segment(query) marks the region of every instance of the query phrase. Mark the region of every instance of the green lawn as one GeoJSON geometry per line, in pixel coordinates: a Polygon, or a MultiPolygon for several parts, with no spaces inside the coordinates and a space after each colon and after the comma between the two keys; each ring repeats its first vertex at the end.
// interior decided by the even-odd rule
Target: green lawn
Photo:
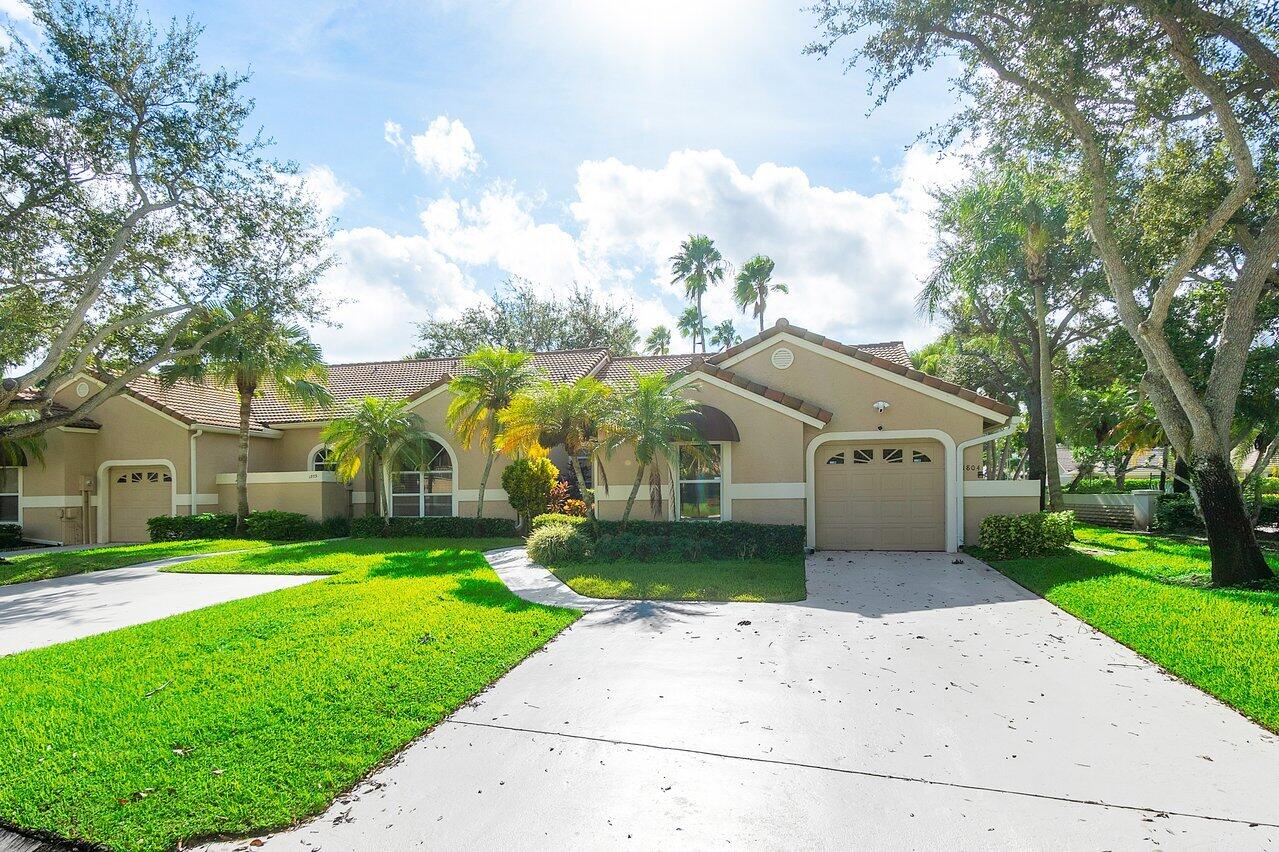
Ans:
{"type": "MultiPolygon", "coordinates": [[[[1004,574],[1186,680],[1225,701],[1264,726],[1279,732],[1279,584],[1264,590],[1210,589],[1207,545],[1083,525],[1075,530],[1078,540],[1072,549],[1035,558],[990,563],[1004,574]]],[[[1271,565],[1279,569],[1279,557],[1270,555],[1271,565]]]]}
{"type": "Polygon", "coordinates": [[[0,564],[0,585],[47,579],[120,567],[173,557],[201,553],[269,547],[272,542],[240,539],[199,539],[173,542],[161,542],[53,552],[36,550],[7,560],[10,564],[0,564]]]}
{"type": "Polygon", "coordinates": [[[341,572],[313,583],[0,659],[0,820],[122,850],[163,850],[204,835],[242,833],[283,826],[314,812],[573,622],[579,613],[526,603],[509,592],[482,557],[480,550],[512,544],[509,540],[378,539],[307,543],[218,558],[219,570],[297,570],[341,572]]]}
{"type": "Polygon", "coordinates": [[[770,602],[798,601],[807,598],[803,555],[783,558],[712,560],[697,562],[649,562],[625,561],[549,566],[551,571],[575,591],[589,597],[619,599],[770,602]]]}

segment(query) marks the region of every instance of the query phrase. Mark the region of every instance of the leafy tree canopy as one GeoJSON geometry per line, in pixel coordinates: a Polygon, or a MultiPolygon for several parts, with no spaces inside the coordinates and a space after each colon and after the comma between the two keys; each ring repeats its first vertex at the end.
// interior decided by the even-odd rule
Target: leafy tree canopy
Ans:
{"type": "Polygon", "coordinates": [[[526,352],[601,347],[618,356],[633,354],[640,341],[631,307],[605,301],[582,285],[575,285],[562,297],[526,279],[516,277],[508,280],[491,303],[470,308],[456,320],[429,320],[418,325],[419,345],[412,358],[460,357],[486,346],[526,352]]]}
{"type": "Polygon", "coordinates": [[[30,5],[42,37],[34,45],[18,40],[0,58],[0,370],[7,374],[0,392],[0,415],[23,409],[33,416],[0,422],[0,439],[36,434],[87,415],[130,380],[172,359],[196,354],[229,325],[197,328],[213,307],[234,297],[289,322],[322,320],[326,311],[315,282],[328,263],[329,223],[323,220],[291,165],[267,159],[267,144],[248,124],[252,103],[242,91],[247,78],[223,70],[205,72],[197,57],[198,26],[174,20],[162,32],[128,0],[33,0],[30,5]],[[72,375],[89,368],[104,376],[105,386],[62,414],[51,409],[52,394],[72,375]]]}

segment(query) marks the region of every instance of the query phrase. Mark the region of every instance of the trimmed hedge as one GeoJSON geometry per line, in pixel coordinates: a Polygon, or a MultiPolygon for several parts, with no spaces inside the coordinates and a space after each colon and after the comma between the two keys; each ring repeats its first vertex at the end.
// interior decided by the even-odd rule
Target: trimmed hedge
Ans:
{"type": "Polygon", "coordinates": [[[578,516],[561,513],[546,513],[534,517],[531,522],[531,531],[535,532],[542,527],[550,525],[558,525],[579,526],[587,523],[589,519],[584,516],[578,516]]]}
{"type": "Polygon", "coordinates": [[[227,513],[201,513],[188,516],[159,516],[150,518],[147,523],[150,537],[152,542],[198,539],[229,538],[235,535],[235,515],[227,513]]]}
{"type": "Polygon", "coordinates": [[[980,547],[996,559],[1013,559],[1040,555],[1047,550],[1064,547],[1074,539],[1074,514],[1071,510],[1055,513],[1043,512],[1013,515],[991,515],[984,518],[980,526],[980,547]]]}
{"type": "Polygon", "coordinates": [[[252,512],[247,516],[245,523],[246,536],[253,539],[283,541],[295,541],[319,539],[327,536],[324,526],[302,513],[268,510],[252,512]]]}
{"type": "Polygon", "coordinates": [[[543,524],[530,535],[527,541],[527,552],[532,560],[542,565],[552,565],[583,562],[592,554],[595,544],[580,528],[566,524],[543,524]]]}
{"type": "Polygon", "coordinates": [[[388,519],[366,515],[351,521],[351,536],[364,538],[385,537],[468,538],[511,537],[516,536],[516,520],[504,518],[482,518],[446,516],[417,518],[395,517],[388,519]]]}
{"type": "Polygon", "coordinates": [[[1199,518],[1192,495],[1184,493],[1162,494],[1157,501],[1155,529],[1165,532],[1186,532],[1203,530],[1203,521],[1199,518]]]}
{"type": "Polygon", "coordinates": [[[608,559],[626,558],[643,559],[667,556],[693,561],[705,558],[765,558],[803,554],[806,543],[806,531],[802,525],[777,525],[740,522],[690,522],[630,521],[624,528],[620,521],[606,521],[563,515],[546,514],[532,519],[533,531],[551,525],[575,526],[597,544],[596,555],[608,559]]]}
{"type": "MultiPolygon", "coordinates": [[[[343,537],[349,534],[350,520],[343,516],[337,516],[318,522],[301,513],[267,510],[248,514],[244,531],[248,538],[273,541],[296,541],[343,537]]],[[[151,540],[156,542],[235,537],[235,515],[230,513],[202,513],[190,516],[159,516],[148,519],[148,528],[151,540]]]]}
{"type": "Polygon", "coordinates": [[[0,524],[0,548],[14,547],[22,545],[23,540],[23,529],[21,525],[9,523],[0,524]]]}

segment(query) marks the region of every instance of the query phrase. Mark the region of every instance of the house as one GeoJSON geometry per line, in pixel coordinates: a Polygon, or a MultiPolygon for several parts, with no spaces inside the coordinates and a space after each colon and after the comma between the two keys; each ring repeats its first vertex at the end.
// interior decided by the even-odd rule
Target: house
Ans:
{"type": "MultiPolygon", "coordinates": [[[[603,348],[536,353],[533,364],[555,381],[594,375],[624,392],[635,372],[667,372],[699,406],[698,426],[717,463],[697,465],[682,453],[666,465],[657,494],[644,487],[634,516],[708,521],[726,520],[807,525],[809,546],[824,549],[954,550],[965,538],[974,540],[980,519],[989,513],[1037,510],[1037,482],[979,480],[981,444],[1007,433],[1014,426],[1015,408],[915,370],[901,342],[849,346],[782,321],[762,333],[719,354],[612,358],[603,348]]],[[[236,394],[228,389],[191,384],[167,387],[146,376],[95,410],[91,418],[49,432],[46,460],[0,471],[0,510],[36,540],[70,543],[145,540],[149,516],[233,509],[237,442],[236,394]]],[[[432,434],[432,451],[419,469],[394,472],[386,488],[394,516],[474,514],[484,457],[480,449],[463,447],[444,424],[453,358],[332,365],[329,385],[339,409],[309,412],[297,410],[268,394],[253,402],[248,495],[253,508],[298,511],[317,517],[368,512],[373,497],[364,474],[348,485],[337,479],[319,433],[345,402],[367,396],[407,397],[432,434]]],[[[619,518],[637,473],[634,459],[623,452],[585,464],[594,483],[598,514],[604,518],[619,518]]],[[[490,477],[485,514],[513,516],[499,477],[507,459],[499,458],[490,477]]],[[[83,374],[56,390],[56,403],[68,406],[95,390],[96,379],[83,374]]]]}

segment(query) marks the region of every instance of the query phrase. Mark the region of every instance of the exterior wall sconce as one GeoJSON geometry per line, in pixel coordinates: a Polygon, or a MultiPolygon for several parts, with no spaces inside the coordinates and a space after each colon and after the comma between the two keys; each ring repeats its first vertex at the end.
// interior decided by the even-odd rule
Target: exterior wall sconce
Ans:
{"type": "Polygon", "coordinates": [[[873,403],[873,408],[881,414],[890,407],[890,403],[884,400],[880,400],[873,403]]]}

